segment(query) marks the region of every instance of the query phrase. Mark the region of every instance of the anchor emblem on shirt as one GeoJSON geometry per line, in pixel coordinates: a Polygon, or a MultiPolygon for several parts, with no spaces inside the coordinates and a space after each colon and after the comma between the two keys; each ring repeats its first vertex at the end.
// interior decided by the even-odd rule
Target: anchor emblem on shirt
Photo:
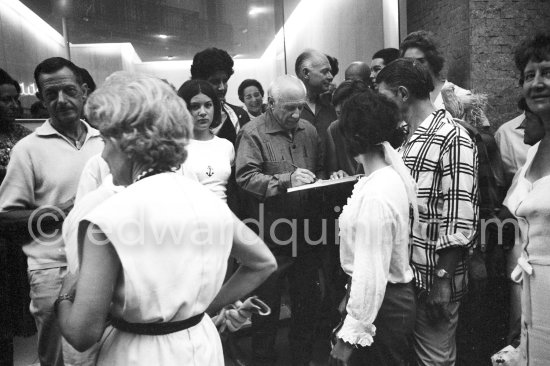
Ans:
{"type": "Polygon", "coordinates": [[[215,174],[214,173],[211,166],[208,166],[208,168],[206,174],[207,176],[211,177],[215,174]]]}

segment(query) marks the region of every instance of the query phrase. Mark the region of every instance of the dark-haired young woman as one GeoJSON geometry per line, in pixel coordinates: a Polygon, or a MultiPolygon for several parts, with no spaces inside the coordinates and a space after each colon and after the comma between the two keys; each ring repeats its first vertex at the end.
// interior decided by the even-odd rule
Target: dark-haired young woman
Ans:
{"type": "Polygon", "coordinates": [[[227,203],[227,185],[230,178],[234,163],[235,153],[233,145],[227,140],[214,135],[211,129],[211,125],[219,123],[221,116],[221,109],[218,97],[215,91],[207,81],[201,80],[188,80],[178,89],[178,95],[184,100],[193,119],[193,137],[188,144],[188,156],[181,169],[184,175],[199,182],[207,187],[227,203]]]}
{"type": "Polygon", "coordinates": [[[401,132],[398,128],[400,121],[397,107],[382,95],[367,91],[351,97],[344,103],[340,120],[343,134],[350,152],[364,168],[365,176],[355,186],[352,194],[340,217],[340,252],[342,268],[351,278],[346,313],[342,326],[336,334],[337,342],[331,353],[329,365],[407,365],[411,352],[416,309],[412,269],[409,264],[409,247],[411,220],[411,206],[417,218],[415,184],[399,155],[392,147],[390,142],[395,143],[401,132]]]}

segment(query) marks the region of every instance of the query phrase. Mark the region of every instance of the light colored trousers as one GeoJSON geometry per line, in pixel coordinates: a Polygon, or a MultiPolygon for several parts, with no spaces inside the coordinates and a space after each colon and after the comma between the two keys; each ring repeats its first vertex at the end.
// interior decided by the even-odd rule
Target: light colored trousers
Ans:
{"type": "Polygon", "coordinates": [[[66,267],[57,267],[55,268],[43,269],[28,271],[28,276],[30,283],[30,311],[35,321],[37,329],[38,347],[38,356],[41,366],[83,366],[94,365],[97,350],[95,346],[91,349],[83,353],[78,352],[73,348],[62,338],[57,319],[54,310],[54,303],[58,296],[62,285],[63,279],[67,271],[66,267]]]}

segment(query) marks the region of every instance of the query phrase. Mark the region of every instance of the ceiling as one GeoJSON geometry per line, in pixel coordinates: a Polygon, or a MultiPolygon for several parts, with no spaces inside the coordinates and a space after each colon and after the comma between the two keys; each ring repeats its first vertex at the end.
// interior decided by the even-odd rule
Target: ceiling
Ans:
{"type": "Polygon", "coordinates": [[[227,50],[232,56],[239,58],[257,58],[262,54],[300,0],[71,0],[20,0],[62,35],[62,15],[66,15],[69,39],[72,44],[131,42],[142,61],[182,60],[191,59],[195,53],[205,48],[213,46],[227,50]]]}

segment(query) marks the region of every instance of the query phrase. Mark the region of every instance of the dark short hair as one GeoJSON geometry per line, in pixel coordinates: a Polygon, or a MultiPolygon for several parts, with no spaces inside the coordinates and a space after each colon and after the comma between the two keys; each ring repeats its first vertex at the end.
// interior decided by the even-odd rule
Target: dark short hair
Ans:
{"type": "Polygon", "coordinates": [[[226,72],[229,78],[234,72],[233,68],[234,62],[230,55],[224,50],[213,47],[204,50],[194,55],[191,67],[191,79],[200,79],[207,80],[211,75],[220,70],[226,72]]]}
{"type": "Polygon", "coordinates": [[[400,54],[398,49],[394,48],[387,48],[377,51],[372,57],[372,59],[380,58],[384,60],[384,65],[387,65],[393,61],[399,58],[400,54]]]}
{"type": "Polygon", "coordinates": [[[327,54],[325,54],[325,55],[329,62],[331,69],[331,73],[333,76],[334,78],[339,72],[339,63],[337,58],[329,55],[327,54]]]}
{"type": "Polygon", "coordinates": [[[401,118],[397,106],[388,98],[381,94],[368,90],[367,91],[353,95],[344,102],[340,119],[339,127],[345,139],[347,148],[349,152],[352,156],[357,156],[370,150],[376,145],[387,140],[394,147],[400,146],[404,139],[404,135],[403,131],[400,127],[401,118]]]}
{"type": "Polygon", "coordinates": [[[4,70],[0,68],[0,85],[9,84],[7,85],[12,85],[16,88],[17,94],[21,94],[21,88],[18,82],[14,79],[4,70]]]}
{"type": "Polygon", "coordinates": [[[395,89],[400,86],[406,87],[411,94],[413,96],[418,99],[425,99],[430,97],[430,92],[434,90],[434,85],[431,77],[426,67],[416,60],[411,58],[401,58],[392,62],[381,70],[377,77],[376,82],[379,86],[383,82],[387,84],[390,88],[395,89]]]}
{"type": "Polygon", "coordinates": [[[541,61],[550,60],[550,33],[537,33],[535,36],[528,39],[521,43],[517,48],[514,57],[516,66],[520,72],[520,85],[523,85],[525,68],[530,61],[541,62],[541,61]]]}
{"type": "Polygon", "coordinates": [[[80,69],[80,73],[83,81],[87,86],[88,89],[90,93],[96,90],[97,87],[91,75],[86,68],[78,68],[80,69]]]}
{"type": "Polygon", "coordinates": [[[244,90],[248,87],[253,86],[257,87],[262,97],[264,97],[264,90],[260,82],[255,79],[246,79],[239,85],[238,90],[238,96],[240,100],[244,103],[244,90]]]}
{"type": "Polygon", "coordinates": [[[407,49],[412,48],[419,48],[425,55],[426,60],[430,66],[435,75],[439,75],[443,67],[445,59],[438,50],[438,45],[433,33],[424,30],[420,30],[409,34],[402,42],[400,46],[401,57],[403,57],[407,49]]]}
{"type": "Polygon", "coordinates": [[[185,82],[181,85],[177,93],[179,97],[184,100],[189,111],[191,99],[195,96],[201,93],[207,96],[212,100],[214,108],[214,117],[212,123],[213,127],[221,122],[221,106],[217,94],[211,84],[204,80],[200,79],[193,80],[193,79],[185,82]]]}
{"type": "Polygon", "coordinates": [[[34,71],[34,78],[39,91],[41,93],[41,86],[39,82],[39,78],[41,74],[49,74],[54,73],[60,70],[65,67],[71,70],[75,76],[76,80],[79,85],[83,83],[83,80],[80,68],[70,61],[64,58],[60,57],[53,57],[44,60],[38,64],[34,71]]]}
{"type": "Polygon", "coordinates": [[[335,106],[341,104],[352,95],[363,92],[369,90],[369,86],[365,82],[361,80],[346,80],[341,83],[335,90],[332,96],[332,104],[335,106]]]}

